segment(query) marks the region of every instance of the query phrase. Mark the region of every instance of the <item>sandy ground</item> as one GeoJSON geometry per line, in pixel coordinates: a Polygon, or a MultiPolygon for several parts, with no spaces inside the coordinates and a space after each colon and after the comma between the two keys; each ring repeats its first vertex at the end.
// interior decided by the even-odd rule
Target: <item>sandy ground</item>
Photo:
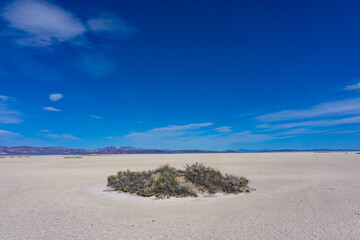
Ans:
{"type": "Polygon", "coordinates": [[[85,156],[81,159],[66,159],[62,156],[32,156],[28,158],[0,158],[0,239],[165,239],[360,239],[360,154],[350,153],[253,153],[251,154],[204,154],[134,155],[85,156]],[[250,186],[258,190],[248,194],[241,194],[234,197],[228,196],[209,199],[185,199],[155,200],[102,192],[106,184],[106,177],[120,170],[140,170],[154,168],[165,162],[179,168],[196,161],[205,163],[224,172],[247,177],[250,181],[250,186]]]}

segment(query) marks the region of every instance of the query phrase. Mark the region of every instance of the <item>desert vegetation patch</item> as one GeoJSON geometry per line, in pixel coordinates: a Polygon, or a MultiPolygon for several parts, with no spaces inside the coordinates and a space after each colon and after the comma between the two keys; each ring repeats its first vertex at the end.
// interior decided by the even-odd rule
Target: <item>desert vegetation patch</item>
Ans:
{"type": "Polygon", "coordinates": [[[186,165],[184,170],[179,170],[169,166],[170,165],[164,165],[154,170],[135,172],[129,170],[125,171],[120,171],[115,175],[108,176],[107,181],[107,185],[115,191],[130,193],[145,197],[149,197],[154,196],[158,198],[181,197],[196,197],[200,194],[213,194],[218,192],[235,194],[242,193],[246,193],[250,192],[250,188],[248,186],[249,181],[243,177],[239,177],[227,174],[224,175],[218,170],[197,163],[192,165],[186,165]]]}

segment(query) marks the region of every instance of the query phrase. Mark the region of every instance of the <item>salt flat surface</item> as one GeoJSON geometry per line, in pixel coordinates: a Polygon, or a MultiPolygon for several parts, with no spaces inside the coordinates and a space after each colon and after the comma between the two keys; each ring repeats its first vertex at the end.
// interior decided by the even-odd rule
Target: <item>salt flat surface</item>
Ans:
{"type": "Polygon", "coordinates": [[[162,204],[160,205],[168,204],[166,205],[190,204],[200,204],[205,201],[214,201],[219,199],[240,197],[246,194],[226,194],[222,193],[208,194],[198,194],[198,197],[191,197],[179,198],[173,197],[160,199],[155,197],[142,197],[135,194],[132,194],[115,191],[113,190],[105,184],[102,184],[93,186],[85,190],[92,194],[99,195],[108,198],[113,198],[121,200],[119,201],[137,202],[143,204],[157,205],[162,204]]]}
{"type": "Polygon", "coordinates": [[[240,154],[175,154],[84,156],[80,159],[64,159],[64,156],[32,156],[28,158],[0,158],[0,239],[360,239],[360,154],[350,153],[262,153],[240,154]],[[230,195],[220,195],[213,197],[190,198],[180,199],[174,198],[158,200],[111,192],[102,192],[106,187],[106,177],[120,170],[143,170],[152,169],[166,163],[178,168],[197,162],[217,168],[222,172],[247,177],[250,181],[249,186],[258,190],[248,194],[230,195]]]}

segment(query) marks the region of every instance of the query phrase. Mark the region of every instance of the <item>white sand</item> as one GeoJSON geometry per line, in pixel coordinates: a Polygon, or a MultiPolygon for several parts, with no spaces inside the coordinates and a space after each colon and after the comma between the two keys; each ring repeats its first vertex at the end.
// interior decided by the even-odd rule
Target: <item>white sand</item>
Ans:
{"type": "Polygon", "coordinates": [[[360,239],[360,154],[350,153],[257,153],[255,154],[202,154],[85,156],[81,159],[66,159],[62,156],[32,156],[28,158],[0,158],[0,239],[360,239]],[[220,196],[213,198],[156,200],[100,191],[105,187],[107,175],[115,174],[118,170],[141,170],[155,168],[164,163],[180,168],[196,161],[205,163],[224,172],[247,177],[250,181],[250,187],[257,188],[255,192],[233,196],[220,196]]]}

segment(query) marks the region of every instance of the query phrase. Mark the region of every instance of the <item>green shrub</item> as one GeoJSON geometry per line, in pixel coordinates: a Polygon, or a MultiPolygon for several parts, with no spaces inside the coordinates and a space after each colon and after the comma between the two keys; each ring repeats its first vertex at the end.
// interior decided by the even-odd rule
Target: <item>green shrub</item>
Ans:
{"type": "Polygon", "coordinates": [[[207,167],[206,168],[203,164],[199,164],[197,163],[192,165],[191,166],[187,165],[184,173],[186,179],[191,182],[198,185],[203,186],[211,193],[215,193],[218,188],[221,187],[223,178],[221,173],[213,168],[207,167]]]}
{"type": "Polygon", "coordinates": [[[207,193],[212,194],[217,192],[232,193],[236,193],[249,192],[248,181],[246,178],[233,176],[226,174],[224,177],[221,172],[212,168],[197,163],[192,165],[186,165],[185,170],[178,170],[168,165],[161,166],[155,170],[138,172],[124,171],[119,171],[116,175],[112,175],[107,178],[108,186],[112,187],[114,190],[131,193],[146,197],[155,196],[159,198],[170,197],[172,196],[177,197],[198,196],[198,193],[207,193]]]}

